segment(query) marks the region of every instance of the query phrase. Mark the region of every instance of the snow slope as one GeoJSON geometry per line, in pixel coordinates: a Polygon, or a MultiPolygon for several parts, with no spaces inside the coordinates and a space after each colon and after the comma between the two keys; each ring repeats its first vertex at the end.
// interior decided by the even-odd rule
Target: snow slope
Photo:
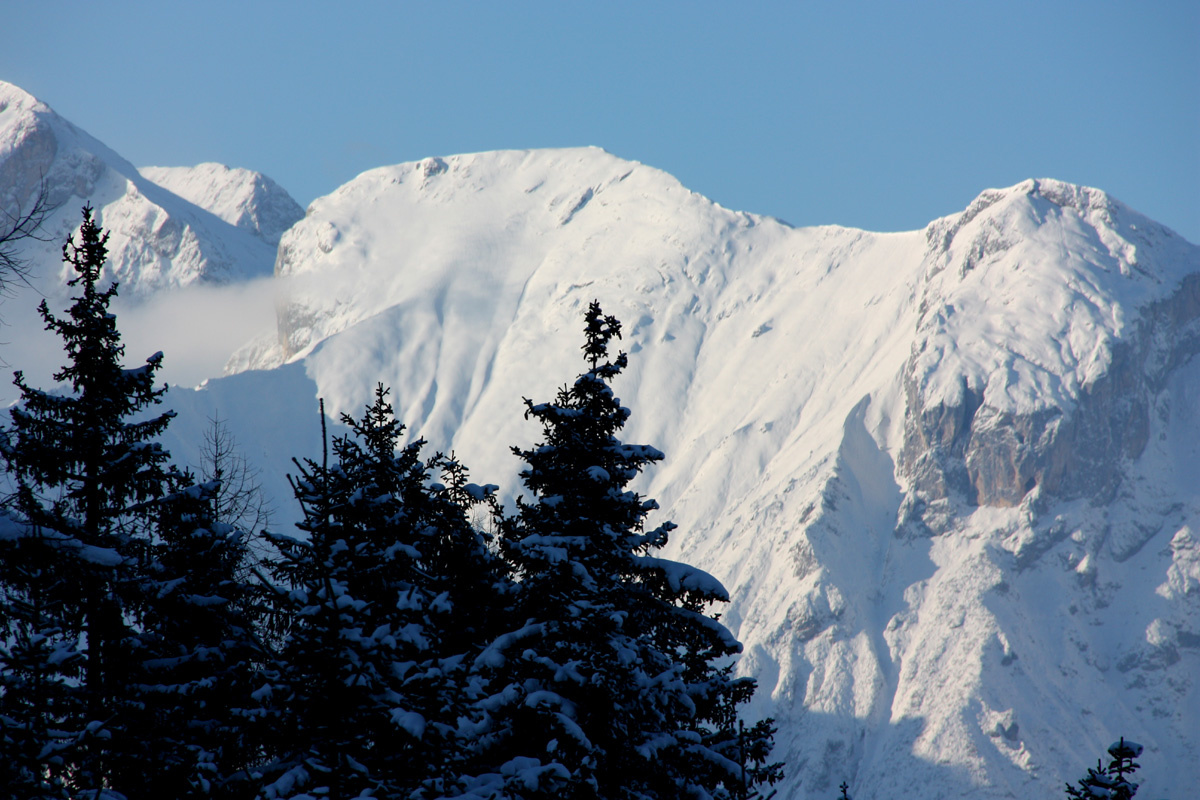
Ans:
{"type": "Polygon", "coordinates": [[[1200,325],[1200,249],[1096,190],[1041,179],[982,193],[967,209],[911,233],[879,234],[837,227],[801,228],[719,207],[658,170],[587,148],[457,155],[372,170],[316,202],[280,240],[274,280],[280,293],[274,334],[248,343],[229,360],[226,376],[170,393],[179,416],[166,443],[181,461],[193,461],[206,417],[218,412],[267,479],[284,525],[289,459],[319,454],[318,395],[331,413],[360,411],[378,380],[390,385],[402,420],[436,449],[455,449],[479,479],[518,490],[509,444],[529,445],[539,432],[522,417],[522,396],[544,400],[580,370],[581,314],[593,297],[623,320],[631,365],[616,387],[633,413],[625,438],[665,450],[668,458],[641,485],[679,525],[667,552],[718,575],[735,598],[723,617],[747,646],[739,668],[760,678],[753,713],[777,719],[777,757],[788,766],[780,798],[834,797],[843,779],[854,797],[884,797],[918,786],[929,799],[1055,797],[1121,734],[1142,743],[1145,796],[1185,798],[1200,775],[1200,436],[1200,325]]]}

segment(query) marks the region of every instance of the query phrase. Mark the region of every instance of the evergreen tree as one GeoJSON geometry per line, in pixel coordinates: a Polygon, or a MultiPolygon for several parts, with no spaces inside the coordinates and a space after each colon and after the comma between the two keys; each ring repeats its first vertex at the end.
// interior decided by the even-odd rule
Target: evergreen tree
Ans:
{"type": "Polygon", "coordinates": [[[584,354],[589,368],[550,403],[526,402],[526,416],[542,423],[543,440],[530,449],[513,449],[527,464],[520,477],[533,498],[518,500],[516,513],[501,522],[501,548],[516,569],[521,584],[514,612],[520,626],[485,653],[497,690],[490,699],[496,746],[493,762],[511,796],[590,798],[748,797],[759,784],[775,782],[779,766],[768,764],[772,730],[768,721],[744,730],[737,721],[737,708],[754,693],[753,680],[733,678],[728,660],[741,646],[705,608],[728,597],[720,582],[698,569],[654,556],[675,526],[668,521],[646,531],[644,520],[658,505],[625,488],[642,469],[664,456],[649,446],[623,444],[615,437],[631,414],[614,395],[609,384],[628,364],[624,352],[609,360],[609,343],[620,336],[620,323],[592,303],[586,315],[584,354]]]}
{"type": "Polygon", "coordinates": [[[1142,745],[1121,739],[1113,744],[1107,749],[1111,760],[1106,768],[1099,760],[1095,769],[1089,768],[1087,776],[1079,781],[1077,787],[1066,784],[1067,796],[1076,800],[1131,800],[1137,792],[1138,784],[1127,779],[1141,766],[1134,761],[1143,751],[1142,745]]]}
{"type": "MultiPolygon", "coordinates": [[[[229,640],[232,621],[211,625],[223,604],[216,591],[228,582],[204,570],[238,560],[241,553],[224,538],[201,558],[197,507],[200,490],[187,488],[188,479],[166,465],[168,454],[154,440],[168,425],[172,413],[149,414],[167,389],[153,385],[161,352],[132,370],[122,367],[123,348],[110,305],[118,287],[100,288],[108,240],[85,206],[78,241],[71,237],[62,252],[76,274],[69,284],[80,292],[63,319],[51,314],[44,301],[39,308],[47,327],[62,338],[68,363],[53,376],[67,388],[54,394],[30,387],[18,371],[15,381],[22,397],[0,439],[9,486],[0,533],[0,606],[3,628],[0,645],[0,759],[18,797],[140,797],[152,786],[167,796],[184,797],[189,791],[164,775],[194,772],[203,747],[189,738],[198,725],[182,708],[198,711],[204,704],[207,665],[184,680],[177,668],[203,659],[229,640]]],[[[199,717],[211,719],[211,706],[199,717]]]]}
{"type": "Polygon", "coordinates": [[[4,457],[15,491],[7,504],[24,526],[22,534],[4,542],[7,625],[17,641],[30,643],[17,654],[7,653],[3,681],[32,681],[53,694],[57,701],[44,709],[33,709],[7,685],[0,706],[22,706],[9,719],[28,720],[31,712],[57,762],[34,768],[57,785],[103,790],[119,782],[119,751],[130,742],[122,733],[136,641],[125,602],[136,564],[136,538],[146,530],[153,502],[164,493],[167,454],[153,440],[168,425],[170,413],[134,420],[166,390],[154,388],[154,375],[161,362],[161,352],[134,370],[122,368],[123,347],[109,306],[117,287],[99,288],[107,240],[85,206],[78,245],[72,237],[63,248],[64,259],[77,273],[69,284],[81,291],[63,319],[50,313],[44,300],[39,308],[46,325],[63,339],[68,363],[54,375],[56,381],[69,383],[70,393],[56,394],[31,388],[18,371],[15,381],[22,397],[5,432],[4,457]],[[10,666],[15,656],[21,667],[10,666]]]}
{"type": "Polygon", "coordinates": [[[235,797],[246,791],[249,772],[259,758],[250,694],[257,688],[261,651],[254,628],[257,616],[250,588],[241,578],[248,557],[245,532],[214,519],[220,487],[216,482],[195,485],[189,477],[160,503],[155,538],[148,546],[139,614],[140,661],[133,692],[138,699],[136,729],[152,763],[139,782],[128,781],[131,797],[235,797]]]}
{"type": "Polygon", "coordinates": [[[65,617],[62,599],[68,588],[56,550],[65,537],[48,535],[6,511],[0,512],[0,785],[7,787],[13,798],[65,798],[70,796],[69,778],[74,754],[83,733],[78,727],[83,696],[79,687],[84,659],[78,638],[65,617]]]}
{"type": "Polygon", "coordinates": [[[417,440],[397,450],[403,432],[380,386],[361,420],[342,416],[351,433],[333,440],[333,464],[305,460],[292,484],[303,509],[305,540],[272,535],[281,557],[273,569],[277,609],[292,622],[278,658],[277,673],[259,695],[277,722],[275,759],[265,770],[264,797],[292,797],[299,793],[327,792],[334,797],[403,797],[422,791],[438,794],[457,777],[466,743],[459,737],[468,706],[464,692],[476,634],[471,619],[480,609],[456,605],[460,598],[489,598],[501,574],[481,535],[468,524],[464,500],[486,499],[492,489],[467,484],[461,465],[436,456],[431,465],[444,467],[454,479],[449,487],[429,481],[430,466],[419,457],[424,441],[417,440]]]}

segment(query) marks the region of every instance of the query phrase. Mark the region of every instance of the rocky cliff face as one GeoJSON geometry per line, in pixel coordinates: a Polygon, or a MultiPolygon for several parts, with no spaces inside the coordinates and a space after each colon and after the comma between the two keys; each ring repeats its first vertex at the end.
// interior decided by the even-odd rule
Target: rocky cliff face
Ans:
{"type": "Polygon", "coordinates": [[[1163,277],[1137,259],[1140,253],[1188,262],[1193,257],[1176,237],[1143,220],[1141,231],[1124,210],[1101,193],[1046,181],[1023,184],[1015,198],[987,192],[960,216],[936,222],[925,231],[931,248],[926,258],[927,281],[945,293],[944,270],[964,284],[975,269],[1019,275],[1041,269],[1048,254],[1032,239],[1013,234],[1024,218],[1066,217],[1076,241],[1063,243],[1068,266],[1061,276],[1066,286],[1048,291],[1042,301],[1008,307],[1022,278],[984,282],[988,291],[998,292],[984,307],[958,308],[951,297],[924,307],[920,330],[902,379],[906,397],[905,437],[899,470],[911,483],[914,501],[908,517],[927,515],[938,529],[938,509],[954,497],[970,505],[1015,506],[1039,486],[1042,498],[1085,499],[1100,505],[1113,500],[1125,468],[1142,454],[1148,440],[1151,403],[1168,373],[1196,352],[1198,278],[1191,274],[1164,284],[1163,277]],[[946,349],[944,339],[971,328],[983,328],[996,352],[948,359],[962,368],[957,386],[936,385],[928,392],[921,376],[946,349]],[[1055,338],[1042,342],[1023,341],[1021,328],[1039,331],[1049,319],[1055,338]],[[959,326],[946,320],[963,313],[982,316],[959,326]],[[996,329],[1013,334],[1004,341],[995,340],[996,329]]]}

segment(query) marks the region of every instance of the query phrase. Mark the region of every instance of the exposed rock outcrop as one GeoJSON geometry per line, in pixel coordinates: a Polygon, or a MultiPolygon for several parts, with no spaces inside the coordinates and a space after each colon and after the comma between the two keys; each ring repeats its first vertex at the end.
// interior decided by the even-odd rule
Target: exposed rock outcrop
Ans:
{"type": "MultiPolygon", "coordinates": [[[[1111,501],[1121,481],[1123,466],[1142,453],[1148,439],[1150,406],[1168,372],[1200,349],[1200,276],[1188,275],[1173,287],[1165,287],[1137,265],[1137,243],[1146,241],[1135,225],[1127,222],[1128,241],[1112,234],[1129,212],[1101,193],[1054,182],[1028,182],[1007,194],[986,192],[961,215],[931,225],[926,234],[931,244],[925,280],[939,289],[926,295],[941,300],[922,309],[925,335],[915,343],[902,378],[907,404],[899,468],[912,487],[907,512],[908,522],[956,499],[972,506],[1014,507],[1038,486],[1042,500],[1086,498],[1098,505],[1111,501]],[[1107,320],[1107,325],[1070,319],[1062,327],[1061,353],[1022,349],[1019,336],[1000,345],[1008,352],[961,360],[957,384],[930,393],[919,366],[938,338],[951,340],[935,358],[956,357],[952,327],[955,314],[991,315],[988,324],[1015,329],[1034,322],[1009,313],[1005,296],[967,312],[954,306],[954,290],[974,270],[1033,270],[1013,216],[1066,214],[1105,258],[1095,258],[1066,278],[1080,284],[1065,302],[1083,304],[1106,292],[1146,293],[1145,284],[1160,296],[1139,308],[1121,308],[1126,317],[1107,320]],[[1039,357],[1076,369],[1074,380],[1047,387],[1039,357]],[[1079,370],[1083,355],[1094,364],[1090,370],[1079,370]],[[941,273],[956,264],[949,282],[941,273]]],[[[1055,314],[1051,299],[1036,312],[1055,314]]],[[[1171,235],[1151,228],[1148,235],[1158,238],[1171,235]]]]}

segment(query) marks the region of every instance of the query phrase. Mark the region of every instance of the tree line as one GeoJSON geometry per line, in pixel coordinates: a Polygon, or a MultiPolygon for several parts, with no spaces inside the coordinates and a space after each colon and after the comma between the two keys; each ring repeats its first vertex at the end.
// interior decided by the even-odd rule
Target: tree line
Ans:
{"type": "Polygon", "coordinates": [[[155,410],[167,388],[154,384],[162,353],[128,369],[111,303],[118,287],[101,287],[107,237],[85,207],[81,229],[62,248],[76,294],[62,317],[40,304],[42,320],[62,340],[66,363],[53,377],[65,388],[46,392],[15,376],[20,397],[0,435],[6,490],[0,509],[0,783],[13,798],[529,798],[753,798],[782,777],[771,757],[771,720],[745,725],[737,715],[756,685],[732,672],[740,644],[708,609],[729,599],[721,584],[699,569],[656,556],[675,526],[646,524],[656,503],[627,488],[631,480],[663,454],[617,438],[630,413],[611,392],[627,356],[611,352],[622,326],[593,302],[585,315],[584,371],[548,402],[526,401],[525,416],[541,424],[542,440],[513,452],[523,460],[525,496],[509,511],[499,505],[495,486],[475,484],[453,454],[427,453],[424,440],[406,441],[384,386],[320,455],[298,459],[291,483],[302,513],[298,536],[264,532],[266,547],[251,548],[219,472],[208,481],[176,466],[157,440],[174,414],[155,410]]]}

